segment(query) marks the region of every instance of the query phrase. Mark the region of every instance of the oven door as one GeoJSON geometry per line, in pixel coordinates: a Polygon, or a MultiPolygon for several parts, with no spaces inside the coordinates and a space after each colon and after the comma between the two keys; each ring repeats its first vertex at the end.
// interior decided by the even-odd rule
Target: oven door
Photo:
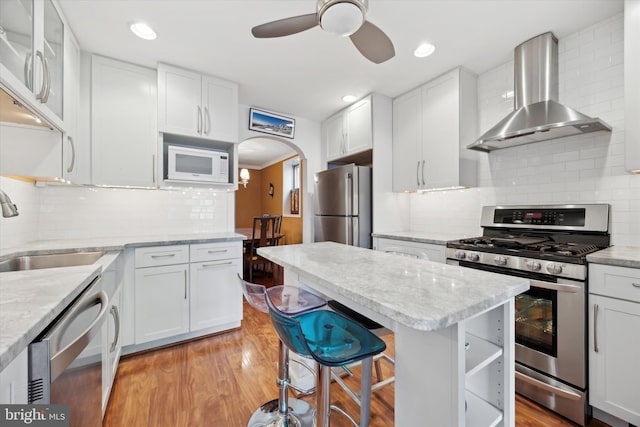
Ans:
{"type": "MultiPolygon", "coordinates": [[[[509,275],[515,275],[530,279],[530,290],[515,297],[515,338],[516,344],[515,353],[517,362],[573,385],[582,389],[586,389],[586,294],[585,283],[540,274],[521,271],[509,271],[509,275]]],[[[447,263],[505,275],[505,270],[499,267],[447,259],[447,263]]]]}
{"type": "Polygon", "coordinates": [[[516,297],[516,326],[516,361],[582,389],[586,389],[586,361],[585,340],[586,334],[585,325],[586,295],[584,283],[562,279],[558,279],[556,283],[537,280],[530,280],[530,290],[516,297]]]}

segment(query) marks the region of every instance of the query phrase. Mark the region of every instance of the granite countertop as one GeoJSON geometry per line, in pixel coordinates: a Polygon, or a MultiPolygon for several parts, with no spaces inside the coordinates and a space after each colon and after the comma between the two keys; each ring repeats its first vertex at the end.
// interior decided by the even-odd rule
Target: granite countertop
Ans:
{"type": "Polygon", "coordinates": [[[613,246],[587,255],[587,262],[592,263],[635,268],[640,268],[640,247],[634,246],[613,246]]]}
{"type": "Polygon", "coordinates": [[[311,278],[317,283],[333,293],[342,296],[393,321],[415,329],[428,331],[445,328],[503,302],[529,289],[529,280],[434,262],[409,258],[331,242],[280,246],[257,249],[260,255],[280,265],[311,278]]]}
{"type": "Polygon", "coordinates": [[[371,237],[378,238],[384,238],[421,243],[444,245],[449,241],[463,239],[461,238],[477,237],[474,235],[469,235],[450,233],[439,233],[419,231],[392,231],[390,232],[385,232],[373,233],[371,237]]]}
{"type": "Polygon", "coordinates": [[[91,282],[95,277],[108,268],[125,248],[161,245],[204,243],[216,241],[237,241],[245,239],[243,235],[231,232],[224,233],[161,235],[134,237],[120,237],[62,240],[38,241],[0,251],[0,261],[15,256],[86,251],[105,251],[105,255],[92,265],[9,272],[0,273],[0,372],[26,348],[91,282]]]}

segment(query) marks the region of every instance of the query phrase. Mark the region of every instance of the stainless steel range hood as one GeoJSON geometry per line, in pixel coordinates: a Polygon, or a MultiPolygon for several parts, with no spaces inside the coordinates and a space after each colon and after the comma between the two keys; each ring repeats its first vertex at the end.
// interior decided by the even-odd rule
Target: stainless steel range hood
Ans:
{"type": "Polygon", "coordinates": [[[599,118],[592,118],[558,103],[558,42],[553,33],[547,32],[531,39],[516,47],[514,57],[515,66],[514,111],[503,119],[467,148],[484,152],[540,141],[593,132],[611,132],[611,127],[599,118]]]}

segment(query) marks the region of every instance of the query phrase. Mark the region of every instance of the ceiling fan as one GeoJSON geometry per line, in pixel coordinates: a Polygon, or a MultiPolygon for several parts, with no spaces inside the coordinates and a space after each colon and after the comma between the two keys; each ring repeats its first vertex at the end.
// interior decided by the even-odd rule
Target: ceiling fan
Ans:
{"type": "Polygon", "coordinates": [[[310,29],[318,25],[324,30],[344,37],[349,36],[354,45],[364,57],[377,64],[384,62],[392,58],[395,54],[394,46],[386,34],[376,26],[365,19],[368,9],[368,0],[318,0],[315,13],[286,18],[259,25],[252,28],[252,35],[257,38],[269,38],[287,36],[310,29]]]}

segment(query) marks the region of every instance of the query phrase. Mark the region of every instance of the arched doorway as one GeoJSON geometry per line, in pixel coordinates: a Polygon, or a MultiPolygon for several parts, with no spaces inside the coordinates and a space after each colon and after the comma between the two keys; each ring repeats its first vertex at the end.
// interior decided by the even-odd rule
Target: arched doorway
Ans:
{"type": "Polygon", "coordinates": [[[282,231],[285,235],[284,244],[303,243],[303,225],[305,209],[310,209],[307,204],[308,182],[303,171],[306,167],[306,157],[303,151],[295,144],[289,140],[273,136],[256,136],[243,140],[238,146],[238,175],[243,167],[249,171],[249,179],[245,186],[240,182],[235,198],[235,214],[236,228],[251,228],[253,217],[265,214],[278,215],[283,215],[282,231]]]}

